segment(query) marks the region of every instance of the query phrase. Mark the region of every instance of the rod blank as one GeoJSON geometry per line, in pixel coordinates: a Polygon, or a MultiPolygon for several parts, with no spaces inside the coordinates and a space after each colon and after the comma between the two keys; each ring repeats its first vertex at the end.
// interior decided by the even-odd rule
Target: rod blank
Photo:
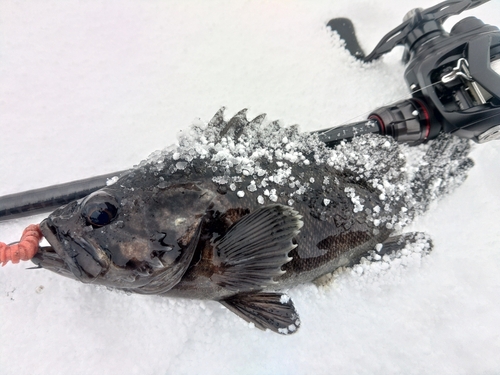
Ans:
{"type": "Polygon", "coordinates": [[[76,181],[46,187],[0,197],[0,221],[4,220],[33,215],[50,211],[62,205],[69,203],[74,200],[80,199],[97,190],[106,186],[107,180],[113,177],[122,175],[125,171],[120,171],[76,181]]]}

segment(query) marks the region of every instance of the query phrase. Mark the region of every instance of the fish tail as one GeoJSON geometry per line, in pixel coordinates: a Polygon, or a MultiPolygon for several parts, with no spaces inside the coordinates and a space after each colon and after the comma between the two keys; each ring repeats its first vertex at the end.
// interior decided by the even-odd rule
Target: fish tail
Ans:
{"type": "Polygon", "coordinates": [[[447,133],[443,133],[435,139],[429,142],[429,147],[424,157],[424,161],[415,174],[412,180],[412,194],[415,200],[416,208],[413,215],[418,215],[428,210],[431,203],[450,193],[464,182],[467,177],[468,171],[474,166],[474,162],[468,157],[471,150],[471,141],[466,139],[459,138],[447,133]]]}

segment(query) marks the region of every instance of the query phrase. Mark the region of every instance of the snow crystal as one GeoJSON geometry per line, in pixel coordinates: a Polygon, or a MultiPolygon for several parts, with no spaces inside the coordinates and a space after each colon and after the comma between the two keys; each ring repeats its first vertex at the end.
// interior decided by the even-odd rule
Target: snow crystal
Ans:
{"type": "Polygon", "coordinates": [[[188,164],[188,162],[186,161],[181,161],[176,163],[176,168],[179,170],[184,170],[188,164]]]}
{"type": "Polygon", "coordinates": [[[269,192],[269,199],[274,202],[276,202],[278,198],[276,189],[271,189],[269,192]]]}
{"type": "Polygon", "coordinates": [[[280,298],[280,303],[282,304],[286,304],[290,301],[290,297],[288,295],[284,294],[282,294],[280,298]]]}
{"type": "Polygon", "coordinates": [[[251,181],[250,185],[247,186],[247,190],[249,190],[251,192],[255,192],[257,189],[257,185],[256,187],[255,181],[251,181]]]}
{"type": "Polygon", "coordinates": [[[117,182],[119,179],[119,177],[117,176],[115,176],[111,178],[108,178],[106,182],[106,186],[110,186],[117,182]]]}
{"type": "Polygon", "coordinates": [[[228,183],[228,179],[227,176],[214,176],[212,179],[212,181],[220,185],[224,185],[228,183]]]}
{"type": "Polygon", "coordinates": [[[344,191],[348,194],[347,195],[351,200],[351,201],[354,205],[353,213],[354,212],[361,212],[363,209],[364,205],[362,203],[361,205],[361,200],[359,196],[356,195],[356,192],[354,188],[352,188],[346,187],[344,191]]]}
{"type": "Polygon", "coordinates": [[[245,192],[240,190],[240,191],[237,192],[237,196],[241,198],[244,197],[245,193],[245,192]]]}

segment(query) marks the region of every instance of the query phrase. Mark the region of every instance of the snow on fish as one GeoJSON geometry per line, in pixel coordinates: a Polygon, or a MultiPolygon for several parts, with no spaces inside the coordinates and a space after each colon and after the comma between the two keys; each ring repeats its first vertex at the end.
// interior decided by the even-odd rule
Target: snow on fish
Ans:
{"type": "Polygon", "coordinates": [[[415,152],[389,138],[376,135],[362,136],[330,149],[313,134],[299,133],[297,126],[285,127],[278,122],[265,122],[265,114],[247,121],[245,109],[226,121],[222,108],[207,125],[199,121],[180,139],[177,148],[156,152],[114,183],[79,200],[59,208],[40,224],[41,231],[51,246],[39,248],[32,261],[41,267],[83,282],[98,284],[134,293],[219,301],[230,310],[257,327],[285,334],[296,332],[301,323],[292,300],[283,292],[298,284],[313,281],[342,267],[351,266],[383,243],[387,252],[397,251],[411,241],[422,241],[422,235],[400,232],[415,216],[427,210],[430,204],[462,183],[473,162],[468,157],[470,142],[446,134],[415,149],[421,157],[412,159],[415,152]]]}

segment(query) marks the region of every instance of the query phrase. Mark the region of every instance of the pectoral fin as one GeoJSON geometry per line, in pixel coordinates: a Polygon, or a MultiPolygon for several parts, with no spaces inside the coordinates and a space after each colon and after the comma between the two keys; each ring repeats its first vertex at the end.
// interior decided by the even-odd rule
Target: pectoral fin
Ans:
{"type": "Polygon", "coordinates": [[[298,212],[287,206],[276,204],[260,208],[235,223],[219,241],[215,243],[214,256],[213,260],[216,270],[210,279],[224,288],[239,292],[247,292],[260,290],[274,283],[274,278],[286,273],[280,268],[292,259],[287,254],[298,245],[293,243],[293,239],[299,232],[303,224],[298,212]]]}
{"type": "Polygon", "coordinates": [[[224,300],[220,302],[231,311],[239,316],[248,322],[255,324],[255,327],[263,330],[268,329],[281,334],[291,334],[297,331],[300,325],[300,320],[292,301],[287,295],[278,293],[251,293],[249,294],[239,294],[224,300]]]}

